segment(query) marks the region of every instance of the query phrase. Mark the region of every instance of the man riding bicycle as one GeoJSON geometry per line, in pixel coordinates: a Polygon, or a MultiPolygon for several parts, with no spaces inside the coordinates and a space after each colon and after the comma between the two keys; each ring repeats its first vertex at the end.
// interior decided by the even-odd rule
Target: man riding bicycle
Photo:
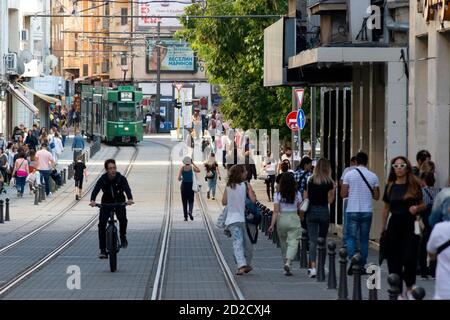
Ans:
{"type": "MultiPolygon", "coordinates": [[[[101,176],[97,182],[91,195],[90,207],[96,207],[96,198],[101,189],[103,193],[101,201],[102,204],[123,203],[125,202],[125,193],[128,200],[125,204],[130,205],[134,204],[132,194],[127,179],[117,171],[116,160],[110,159],[105,161],[104,167],[107,172],[101,176]]],[[[111,207],[102,207],[100,210],[98,229],[100,250],[99,259],[105,259],[108,257],[106,251],[106,227],[110,214],[111,207]]],[[[116,207],[116,214],[120,227],[121,248],[125,249],[128,245],[128,242],[126,238],[127,222],[125,206],[116,207]]]]}

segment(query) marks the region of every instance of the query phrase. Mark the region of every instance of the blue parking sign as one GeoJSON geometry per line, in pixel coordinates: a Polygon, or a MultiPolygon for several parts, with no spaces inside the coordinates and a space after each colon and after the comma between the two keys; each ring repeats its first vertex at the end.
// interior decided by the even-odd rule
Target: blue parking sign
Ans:
{"type": "Polygon", "coordinates": [[[306,123],[306,119],[305,114],[303,110],[304,109],[299,109],[297,113],[297,123],[298,127],[300,130],[304,129],[306,123]]]}

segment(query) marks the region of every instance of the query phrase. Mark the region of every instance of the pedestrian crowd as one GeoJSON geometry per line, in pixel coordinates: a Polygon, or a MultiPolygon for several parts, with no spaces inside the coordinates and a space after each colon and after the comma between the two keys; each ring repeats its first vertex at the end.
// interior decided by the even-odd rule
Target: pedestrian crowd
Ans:
{"type": "MultiPolygon", "coordinates": [[[[47,196],[51,196],[50,185],[50,178],[60,185],[60,176],[56,170],[59,158],[62,154],[65,148],[69,131],[67,120],[64,116],[60,116],[56,112],[52,112],[50,119],[51,128],[48,130],[44,127],[40,128],[37,124],[33,124],[32,128],[27,128],[22,124],[14,128],[11,136],[7,137],[2,133],[0,133],[0,175],[1,191],[6,192],[5,186],[9,186],[17,188],[17,197],[23,197],[25,191],[25,187],[28,183],[30,194],[36,191],[37,186],[41,184],[45,186],[45,191],[47,196]]],[[[72,148],[74,152],[74,162],[82,152],[85,146],[84,141],[79,131],[76,131],[76,135],[73,141],[72,148]]]]}
{"type": "MultiPolygon", "coordinates": [[[[252,246],[245,228],[245,213],[249,202],[257,200],[250,183],[252,179],[261,179],[265,182],[268,201],[273,203],[273,213],[269,231],[276,229],[280,240],[284,273],[288,276],[292,275],[292,261],[296,258],[302,230],[306,231],[308,237],[309,263],[308,276],[314,278],[317,274],[317,238],[327,238],[330,224],[330,205],[334,203],[337,191],[343,199],[343,233],[342,246],[347,249],[350,264],[348,275],[352,275],[354,269],[350,259],[357,253],[362,254],[361,273],[365,276],[368,264],[369,239],[374,212],[373,202],[382,199],[384,206],[380,213],[382,223],[380,240],[382,244],[380,261],[386,260],[389,274],[398,274],[402,282],[399,299],[411,299],[418,274],[423,279],[436,279],[435,299],[450,299],[450,187],[442,189],[436,187],[436,167],[427,149],[417,152],[415,167],[406,157],[400,156],[391,160],[384,190],[380,190],[380,179],[369,167],[369,156],[362,151],[351,158],[350,167],[345,168],[338,182],[333,180],[330,160],[323,158],[315,160],[308,156],[301,158],[299,165],[294,169],[293,149],[286,147],[277,159],[270,151],[262,160],[262,173],[258,175],[253,157],[255,146],[238,130],[230,128],[222,119],[220,113],[214,112],[205,127],[199,114],[195,113],[188,143],[193,149],[195,140],[202,139],[202,152],[208,187],[207,198],[215,200],[217,180],[221,178],[216,154],[222,149],[222,166],[227,169],[228,177],[222,201],[225,208],[217,222],[233,240],[234,255],[238,266],[237,274],[241,275],[251,271],[252,246]]],[[[185,218],[192,213],[192,205],[185,213],[185,218]]]]}

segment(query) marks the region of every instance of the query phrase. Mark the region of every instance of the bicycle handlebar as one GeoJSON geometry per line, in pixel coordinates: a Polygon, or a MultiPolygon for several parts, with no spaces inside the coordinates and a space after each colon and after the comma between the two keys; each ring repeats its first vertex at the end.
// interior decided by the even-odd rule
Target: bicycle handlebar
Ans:
{"type": "Polygon", "coordinates": [[[117,207],[126,206],[129,204],[125,203],[116,203],[108,204],[110,203],[107,203],[103,204],[96,204],[95,206],[99,208],[106,207],[117,207]]]}

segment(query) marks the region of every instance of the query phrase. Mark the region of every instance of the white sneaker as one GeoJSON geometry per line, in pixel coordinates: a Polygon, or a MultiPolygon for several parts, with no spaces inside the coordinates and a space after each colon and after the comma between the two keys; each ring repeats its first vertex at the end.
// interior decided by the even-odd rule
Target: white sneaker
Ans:
{"type": "Polygon", "coordinates": [[[414,295],[413,297],[412,291],[408,291],[410,290],[406,291],[406,299],[404,300],[415,300],[414,295]]]}
{"type": "Polygon", "coordinates": [[[316,268],[311,268],[313,269],[309,269],[309,277],[311,278],[315,278],[317,274],[316,268]]]}

